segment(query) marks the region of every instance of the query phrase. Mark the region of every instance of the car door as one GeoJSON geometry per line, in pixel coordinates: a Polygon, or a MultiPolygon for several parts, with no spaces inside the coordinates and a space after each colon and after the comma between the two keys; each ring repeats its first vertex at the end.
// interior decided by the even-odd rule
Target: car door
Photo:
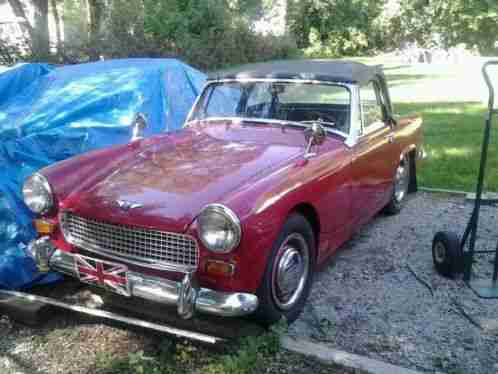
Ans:
{"type": "Polygon", "coordinates": [[[385,204],[390,193],[394,176],[394,169],[399,160],[395,160],[395,140],[393,128],[387,123],[382,105],[383,101],[379,83],[374,79],[360,89],[360,101],[362,116],[362,124],[361,135],[353,148],[352,167],[352,211],[356,224],[362,224],[369,220],[385,204]]]}

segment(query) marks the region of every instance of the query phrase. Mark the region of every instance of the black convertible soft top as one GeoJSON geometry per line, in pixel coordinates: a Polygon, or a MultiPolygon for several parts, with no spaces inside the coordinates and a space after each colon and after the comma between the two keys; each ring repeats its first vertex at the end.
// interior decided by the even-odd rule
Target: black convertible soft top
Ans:
{"type": "Polygon", "coordinates": [[[231,69],[214,73],[209,76],[208,80],[233,79],[253,78],[292,79],[321,80],[329,81],[364,84],[377,77],[383,77],[382,66],[368,66],[358,62],[339,60],[309,59],[301,60],[287,60],[246,65],[235,69],[231,69]]]}

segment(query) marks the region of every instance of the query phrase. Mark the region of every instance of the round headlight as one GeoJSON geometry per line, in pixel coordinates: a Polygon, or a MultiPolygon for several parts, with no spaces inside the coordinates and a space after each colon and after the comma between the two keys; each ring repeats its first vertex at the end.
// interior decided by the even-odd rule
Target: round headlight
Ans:
{"type": "Polygon", "coordinates": [[[26,180],[22,190],[25,204],[35,213],[40,214],[45,213],[51,209],[53,205],[53,197],[50,185],[44,176],[40,174],[35,173],[26,180]]]}
{"type": "Polygon", "coordinates": [[[241,227],[238,217],[231,210],[224,206],[219,204],[212,204],[205,207],[200,214],[197,220],[198,221],[199,235],[202,242],[207,249],[217,253],[228,253],[239,245],[241,237],[241,227]]]}

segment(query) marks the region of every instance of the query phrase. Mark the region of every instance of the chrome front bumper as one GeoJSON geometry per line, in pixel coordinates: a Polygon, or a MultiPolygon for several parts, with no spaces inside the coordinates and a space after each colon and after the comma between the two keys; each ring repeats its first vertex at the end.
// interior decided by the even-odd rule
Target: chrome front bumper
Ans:
{"type": "MultiPolygon", "coordinates": [[[[195,275],[191,273],[186,273],[181,282],[174,281],[130,271],[127,275],[131,297],[138,297],[162,304],[176,306],[179,315],[183,318],[187,319],[192,317],[196,311],[213,315],[228,317],[235,317],[247,315],[255,311],[258,306],[258,299],[256,295],[245,293],[227,293],[199,287],[195,275]]],[[[74,277],[78,277],[75,262],[75,255],[59,250],[52,245],[48,237],[43,237],[29,244],[29,252],[34,258],[40,270],[44,272],[48,269],[74,277]]]]}

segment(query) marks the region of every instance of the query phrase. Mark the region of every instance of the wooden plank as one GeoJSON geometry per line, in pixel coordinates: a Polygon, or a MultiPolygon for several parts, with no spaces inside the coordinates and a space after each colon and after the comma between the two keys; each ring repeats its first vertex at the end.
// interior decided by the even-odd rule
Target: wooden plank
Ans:
{"type": "Polygon", "coordinates": [[[467,195],[468,193],[469,192],[456,190],[437,188],[432,188],[420,186],[418,189],[419,191],[433,193],[440,193],[452,195],[467,195]]]}
{"type": "Polygon", "coordinates": [[[42,302],[34,301],[12,297],[0,296],[0,315],[2,314],[6,315],[13,320],[20,323],[32,326],[36,326],[44,322],[49,319],[52,312],[52,307],[42,302]]]}

